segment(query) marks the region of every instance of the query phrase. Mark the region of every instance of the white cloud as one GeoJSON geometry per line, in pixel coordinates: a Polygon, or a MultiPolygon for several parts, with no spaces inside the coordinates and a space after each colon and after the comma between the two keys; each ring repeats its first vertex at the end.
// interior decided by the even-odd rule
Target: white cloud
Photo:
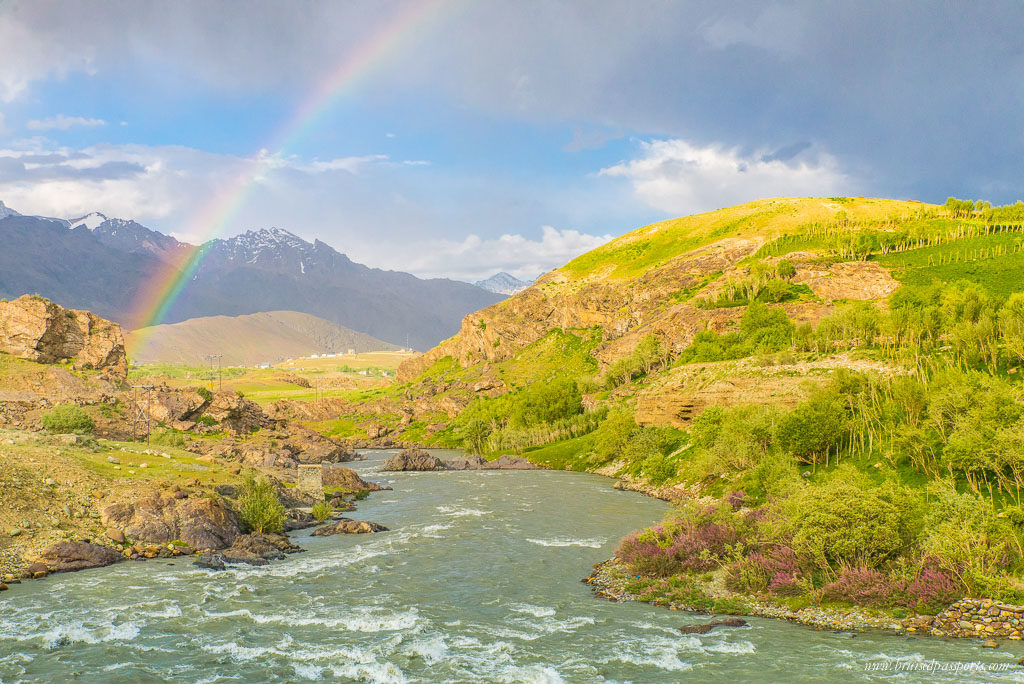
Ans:
{"type": "Polygon", "coordinates": [[[677,215],[700,212],[763,198],[785,196],[824,196],[856,194],[856,183],[840,170],[834,157],[823,154],[813,161],[771,159],[767,150],[744,156],[738,148],[728,148],[720,145],[698,146],[679,138],[642,142],[642,155],[637,159],[625,161],[600,171],[600,175],[628,179],[639,199],[654,208],[677,215]]]}
{"type": "Polygon", "coordinates": [[[59,114],[55,116],[40,120],[29,120],[26,127],[31,130],[38,131],[54,129],[65,131],[75,126],[90,127],[105,126],[107,122],[101,119],[67,116],[63,114],[59,114]]]}
{"type": "Polygon", "coordinates": [[[296,165],[297,168],[305,168],[309,170],[317,172],[342,170],[352,174],[358,173],[361,169],[370,164],[388,160],[388,156],[381,154],[375,154],[371,155],[342,157],[327,161],[315,161],[307,165],[296,165]]]}
{"type": "Polygon", "coordinates": [[[574,258],[611,240],[612,235],[596,236],[569,229],[560,230],[550,226],[542,226],[540,239],[531,239],[520,234],[505,234],[493,239],[485,239],[473,233],[460,241],[444,240],[419,240],[400,245],[386,245],[387,251],[379,254],[372,245],[363,250],[374,264],[411,272],[422,277],[448,277],[470,281],[484,279],[500,271],[505,271],[519,278],[530,279],[565,264],[574,258]]]}

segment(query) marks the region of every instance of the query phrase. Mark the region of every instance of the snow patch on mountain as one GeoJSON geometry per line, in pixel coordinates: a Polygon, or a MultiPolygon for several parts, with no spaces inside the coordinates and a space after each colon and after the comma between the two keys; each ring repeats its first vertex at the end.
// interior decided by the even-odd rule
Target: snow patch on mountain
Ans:
{"type": "Polygon", "coordinates": [[[20,216],[20,213],[8,207],[0,200],[0,220],[9,216],[20,216]]]}
{"type": "Polygon", "coordinates": [[[519,279],[506,272],[500,272],[486,279],[477,281],[474,284],[478,287],[497,294],[513,295],[529,287],[534,282],[519,279]]]}
{"type": "Polygon", "coordinates": [[[68,220],[70,230],[83,225],[91,231],[109,219],[103,214],[98,212],[93,212],[81,217],[68,220]]]}

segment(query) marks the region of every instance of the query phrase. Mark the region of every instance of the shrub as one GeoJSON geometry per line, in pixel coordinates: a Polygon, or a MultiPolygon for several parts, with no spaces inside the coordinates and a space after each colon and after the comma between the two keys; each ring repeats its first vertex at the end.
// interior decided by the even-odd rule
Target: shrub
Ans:
{"type": "Polygon", "coordinates": [[[758,593],[767,592],[785,596],[793,595],[791,588],[796,587],[796,583],[801,574],[801,568],[794,550],[785,546],[775,546],[753,552],[735,562],[729,569],[726,579],[727,586],[735,591],[758,593]]]}
{"type": "Polygon", "coordinates": [[[42,415],[42,424],[45,429],[53,433],[92,433],[95,427],[94,421],[82,408],[74,404],[67,403],[58,405],[42,415]]]}
{"type": "Polygon", "coordinates": [[[239,498],[241,519],[245,527],[253,532],[266,533],[282,532],[285,518],[285,508],[277,496],[274,485],[270,480],[263,476],[257,477],[250,473],[245,476],[241,485],[239,498]]]}
{"type": "Polygon", "coordinates": [[[822,456],[832,449],[836,448],[848,430],[849,419],[840,399],[836,394],[830,392],[819,394],[804,402],[783,418],[777,429],[776,438],[780,447],[804,463],[816,463],[822,460],[822,456]]]}
{"type": "Polygon", "coordinates": [[[197,423],[212,427],[217,425],[217,420],[208,415],[203,415],[196,419],[197,423]]]}
{"type": "Polygon", "coordinates": [[[895,555],[908,543],[911,493],[888,486],[867,489],[854,482],[856,473],[843,467],[837,470],[837,475],[824,485],[803,489],[786,500],[786,505],[794,532],[793,545],[798,554],[812,559],[820,569],[830,571],[836,566],[854,566],[875,567],[884,560],[895,555]]]}
{"type": "Polygon", "coordinates": [[[199,386],[195,391],[202,397],[204,401],[208,402],[212,400],[213,394],[211,390],[203,386],[199,386]]]}
{"type": "Polygon", "coordinates": [[[323,522],[330,518],[333,513],[333,509],[331,505],[322,501],[315,504],[312,508],[311,513],[314,519],[319,522],[323,522]]]}
{"type": "Polygon", "coordinates": [[[864,606],[879,607],[887,606],[893,603],[896,589],[888,578],[877,570],[862,566],[843,569],[837,579],[823,587],[823,597],[828,600],[835,601],[842,601],[864,606]]]}
{"type": "Polygon", "coordinates": [[[963,596],[962,588],[949,572],[940,567],[938,560],[933,558],[926,559],[916,577],[906,585],[904,604],[909,608],[922,612],[935,612],[959,599],[963,596]]]}

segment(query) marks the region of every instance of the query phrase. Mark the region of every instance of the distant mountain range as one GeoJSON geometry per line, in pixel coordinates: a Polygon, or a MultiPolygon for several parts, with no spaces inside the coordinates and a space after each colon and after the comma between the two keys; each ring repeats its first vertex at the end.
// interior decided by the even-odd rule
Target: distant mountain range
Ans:
{"type": "Polygon", "coordinates": [[[484,280],[475,281],[476,286],[496,294],[511,295],[518,293],[533,284],[533,281],[529,281],[521,280],[505,272],[500,272],[484,280]]]}
{"type": "MultiPolygon", "coordinates": [[[[458,331],[463,316],[502,300],[502,296],[467,283],[445,279],[421,279],[407,273],[370,268],[354,262],[321,241],[308,242],[285,230],[275,228],[252,231],[227,239],[215,239],[200,246],[204,253],[199,267],[163,319],[170,324],[197,317],[221,315],[230,316],[282,310],[307,313],[400,346],[427,349],[458,331]]],[[[182,262],[196,248],[133,221],[109,218],[97,213],[70,220],[22,215],[0,204],[0,297],[13,298],[26,293],[39,293],[66,307],[89,309],[130,329],[138,325],[139,295],[151,281],[182,262]]]]}
{"type": "Polygon", "coordinates": [[[176,363],[203,365],[207,354],[223,354],[222,365],[254,365],[260,363],[277,363],[287,359],[324,353],[346,353],[350,348],[358,353],[383,350],[396,350],[396,346],[312,315],[291,311],[273,311],[248,315],[200,317],[173,324],[164,324],[125,333],[125,341],[130,361],[142,363],[176,363]]]}

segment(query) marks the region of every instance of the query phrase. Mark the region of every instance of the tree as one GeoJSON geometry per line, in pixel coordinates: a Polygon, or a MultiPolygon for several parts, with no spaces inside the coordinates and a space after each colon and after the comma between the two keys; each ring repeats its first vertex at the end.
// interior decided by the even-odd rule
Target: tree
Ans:
{"type": "Polygon", "coordinates": [[[1017,362],[1024,362],[1024,293],[1013,293],[999,312],[999,325],[1005,348],[1014,357],[1017,362]]]}

